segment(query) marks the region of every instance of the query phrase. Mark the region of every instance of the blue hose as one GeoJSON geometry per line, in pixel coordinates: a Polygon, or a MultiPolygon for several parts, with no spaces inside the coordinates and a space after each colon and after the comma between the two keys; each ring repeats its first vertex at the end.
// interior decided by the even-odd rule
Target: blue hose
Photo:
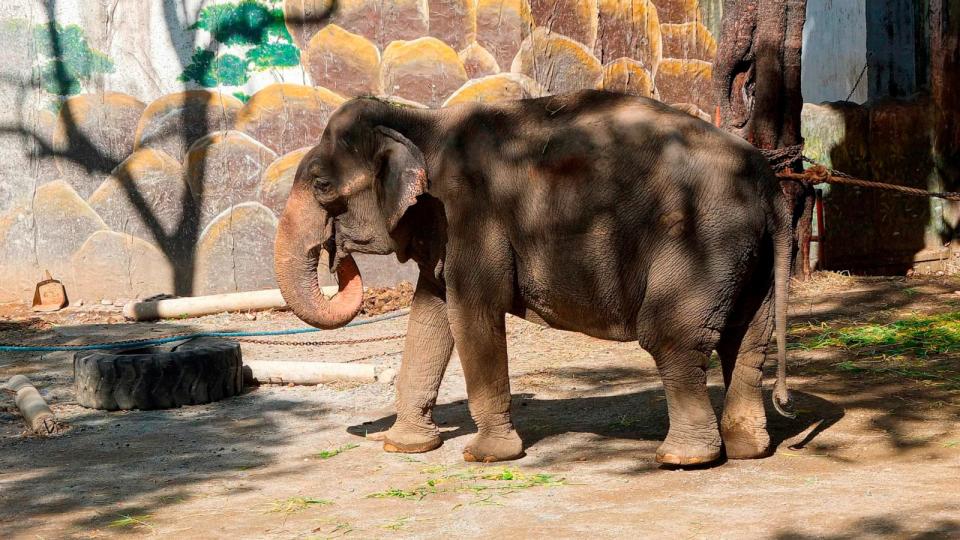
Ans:
{"type": "MultiPolygon", "coordinates": [[[[44,352],[98,350],[141,347],[155,345],[204,337],[221,337],[225,338],[275,336],[302,334],[321,331],[313,327],[271,331],[237,332],[204,332],[160,338],[128,341],[102,344],[66,346],[34,346],[12,345],[0,345],[0,352],[44,352]]],[[[403,309],[398,311],[348,323],[345,327],[352,327],[384,321],[401,317],[409,314],[409,309],[403,309]]]]}

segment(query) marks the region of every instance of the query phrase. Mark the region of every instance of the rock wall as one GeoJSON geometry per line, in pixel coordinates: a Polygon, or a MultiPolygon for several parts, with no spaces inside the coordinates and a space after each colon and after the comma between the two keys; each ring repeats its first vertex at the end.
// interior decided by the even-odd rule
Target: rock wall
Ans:
{"type": "MultiPolygon", "coordinates": [[[[26,300],[45,269],[64,282],[72,301],[143,297],[161,293],[204,294],[274,287],[271,242],[299,160],[317,142],[331,113],[350,97],[372,94],[414,106],[437,107],[468,101],[493,102],[597,87],[654,97],[707,119],[714,108],[710,80],[717,42],[707,25],[716,26],[716,1],[706,10],[695,0],[257,0],[163,2],[79,0],[70,2],[24,0],[0,7],[0,34],[7,46],[0,51],[2,69],[0,150],[4,177],[0,197],[0,300],[26,300]]],[[[417,267],[385,257],[362,257],[359,262],[369,285],[388,284],[416,277],[417,267]]]]}

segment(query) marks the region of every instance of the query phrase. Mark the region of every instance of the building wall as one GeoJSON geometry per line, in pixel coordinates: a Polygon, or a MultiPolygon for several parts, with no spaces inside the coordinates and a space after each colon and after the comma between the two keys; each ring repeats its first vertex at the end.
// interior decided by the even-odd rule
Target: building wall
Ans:
{"type": "MultiPolygon", "coordinates": [[[[440,107],[468,101],[488,102],[602,87],[657,98],[705,118],[713,108],[711,69],[717,46],[713,34],[719,19],[719,1],[711,0],[703,10],[696,0],[340,0],[221,0],[213,1],[71,0],[17,0],[0,4],[0,166],[0,300],[27,299],[45,269],[65,283],[72,301],[142,297],[160,293],[203,294],[274,287],[271,240],[298,161],[319,138],[330,113],[351,96],[374,94],[416,107],[440,107]]],[[[359,261],[368,285],[415,278],[417,268],[380,256],[359,261]]]]}

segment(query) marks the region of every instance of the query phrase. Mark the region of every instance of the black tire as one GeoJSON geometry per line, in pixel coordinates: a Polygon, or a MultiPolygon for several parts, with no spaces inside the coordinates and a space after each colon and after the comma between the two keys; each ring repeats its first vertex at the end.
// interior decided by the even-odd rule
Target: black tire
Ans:
{"type": "Polygon", "coordinates": [[[241,346],[234,341],[212,338],[198,338],[175,345],[160,347],[145,347],[123,350],[85,351],[74,354],[75,391],[78,404],[85,407],[104,410],[162,409],[213,402],[239,394],[243,388],[241,346]]]}

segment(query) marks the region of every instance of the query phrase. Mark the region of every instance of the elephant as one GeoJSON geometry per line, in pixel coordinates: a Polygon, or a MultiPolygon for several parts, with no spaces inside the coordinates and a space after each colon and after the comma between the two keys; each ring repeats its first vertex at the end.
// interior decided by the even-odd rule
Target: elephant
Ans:
{"type": "Polygon", "coordinates": [[[785,380],[785,331],[792,250],[792,211],[763,154],[742,139],[652,99],[592,90],[569,94],[494,103],[467,103],[440,109],[411,108],[368,96],[349,100],[332,114],[318,144],[303,156],[278,225],[274,258],[277,282],[291,310],[304,321],[324,330],[343,326],[358,314],[362,301],[362,279],[351,253],[394,255],[401,262],[415,260],[419,271],[397,383],[396,422],[378,436],[387,452],[427,452],[442,445],[432,414],[442,376],[456,346],[466,381],[469,411],[478,431],[462,452],[466,461],[492,462],[520,458],[525,450],[511,419],[505,314],[606,340],[635,341],[653,356],[665,391],[670,428],[655,457],[668,467],[706,464],[722,458],[745,459],[767,456],[770,443],[762,397],[762,369],[775,326],[778,366],[772,401],[779,412],[789,416],[789,395],[785,380]],[[726,393],[720,422],[708,399],[706,372],[712,352],[718,352],[726,393]],[[318,285],[321,259],[338,278],[340,293],[324,298],[318,285]]]}

